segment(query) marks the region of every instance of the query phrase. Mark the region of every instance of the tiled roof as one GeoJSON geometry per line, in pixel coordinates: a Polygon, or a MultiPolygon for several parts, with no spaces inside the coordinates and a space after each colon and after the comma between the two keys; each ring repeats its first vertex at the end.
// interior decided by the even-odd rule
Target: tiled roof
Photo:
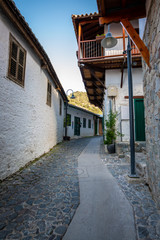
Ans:
{"type": "Polygon", "coordinates": [[[92,114],[100,118],[102,118],[102,116],[93,112],[90,111],[86,109],[79,106],[74,105],[72,104],[68,104],[69,107],[73,108],[86,112],[90,114],[92,114]]]}
{"type": "MultiPolygon", "coordinates": [[[[8,14],[8,17],[12,20],[12,15],[17,18],[16,19],[32,42],[39,53],[42,57],[44,61],[45,61],[52,76],[54,82],[57,87],[59,88],[64,99],[68,101],[67,97],[61,84],[55,71],[47,54],[42,46],[36,37],[23,16],[22,16],[20,12],[16,6],[13,0],[1,0],[0,2],[0,6],[8,13],[7,10],[13,14],[8,14]]],[[[26,38],[23,33],[24,38],[26,38]]]]}
{"type": "Polygon", "coordinates": [[[75,18],[73,19],[79,18],[83,18],[90,17],[88,18],[98,16],[100,15],[96,12],[88,14],[86,13],[87,14],[75,15],[73,13],[72,18],[72,19],[75,18]]]}
{"type": "Polygon", "coordinates": [[[74,30],[78,41],[78,25],[81,21],[85,20],[89,20],[88,21],[92,19],[97,19],[100,15],[96,12],[94,13],[87,14],[75,15],[73,13],[72,18],[72,20],[74,28],[74,30]]]}

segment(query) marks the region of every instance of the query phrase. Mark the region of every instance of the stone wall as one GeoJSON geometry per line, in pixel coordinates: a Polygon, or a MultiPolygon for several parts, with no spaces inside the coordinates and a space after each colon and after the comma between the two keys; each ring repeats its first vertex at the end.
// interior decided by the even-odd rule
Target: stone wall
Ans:
{"type": "Polygon", "coordinates": [[[38,157],[48,151],[55,145],[63,139],[63,130],[64,108],[63,100],[61,95],[55,88],[53,81],[46,71],[41,69],[41,63],[39,58],[35,54],[26,41],[8,20],[0,9],[0,86],[0,179],[3,179],[16,171],[30,161],[38,157]],[[27,52],[26,59],[26,63],[25,82],[24,87],[22,87],[12,81],[7,77],[9,53],[9,42],[10,32],[27,52]],[[46,104],[47,98],[47,89],[48,79],[52,84],[52,98],[51,107],[46,104]],[[59,114],[59,109],[60,97],[62,100],[62,115],[59,114]]]}
{"type": "Polygon", "coordinates": [[[148,178],[148,182],[152,191],[153,196],[156,200],[159,208],[160,206],[160,0],[152,0],[150,4],[146,6],[147,10],[147,17],[145,29],[143,38],[145,43],[149,50],[150,54],[150,64],[151,68],[149,69],[145,63],[143,63],[144,77],[143,76],[144,86],[144,99],[145,107],[146,129],[146,140],[147,160],[148,178]]]}

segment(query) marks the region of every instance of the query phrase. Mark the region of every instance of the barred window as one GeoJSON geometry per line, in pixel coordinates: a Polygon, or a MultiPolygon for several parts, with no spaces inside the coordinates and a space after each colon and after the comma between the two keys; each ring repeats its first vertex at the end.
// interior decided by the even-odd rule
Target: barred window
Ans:
{"type": "Polygon", "coordinates": [[[48,80],[47,91],[47,105],[51,106],[52,90],[52,86],[50,82],[48,80]]]}
{"type": "Polygon", "coordinates": [[[22,47],[10,33],[10,45],[9,56],[9,60],[8,75],[9,79],[17,83],[22,86],[24,86],[25,71],[26,57],[26,51],[22,47]]]}

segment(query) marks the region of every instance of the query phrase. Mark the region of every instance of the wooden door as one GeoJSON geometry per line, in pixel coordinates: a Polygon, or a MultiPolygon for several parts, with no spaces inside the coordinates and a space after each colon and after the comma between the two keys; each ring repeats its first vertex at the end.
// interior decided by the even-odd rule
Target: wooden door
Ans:
{"type": "Polygon", "coordinates": [[[80,136],[80,118],[79,117],[75,117],[74,120],[74,135],[79,136],[80,136]]]}
{"type": "Polygon", "coordinates": [[[135,140],[138,141],[145,141],[145,126],[144,109],[144,103],[143,99],[134,99],[134,103],[135,117],[135,140]]]}

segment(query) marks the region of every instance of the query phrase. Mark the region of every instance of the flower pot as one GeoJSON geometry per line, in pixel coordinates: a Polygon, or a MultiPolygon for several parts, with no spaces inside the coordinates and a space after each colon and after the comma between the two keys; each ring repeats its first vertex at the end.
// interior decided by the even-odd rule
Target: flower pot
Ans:
{"type": "Polygon", "coordinates": [[[104,34],[103,36],[96,36],[96,40],[100,40],[99,41],[105,38],[104,34]]]}
{"type": "Polygon", "coordinates": [[[108,144],[107,147],[109,153],[115,153],[115,144],[108,144]]]}

